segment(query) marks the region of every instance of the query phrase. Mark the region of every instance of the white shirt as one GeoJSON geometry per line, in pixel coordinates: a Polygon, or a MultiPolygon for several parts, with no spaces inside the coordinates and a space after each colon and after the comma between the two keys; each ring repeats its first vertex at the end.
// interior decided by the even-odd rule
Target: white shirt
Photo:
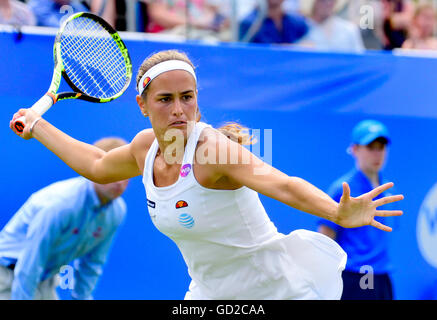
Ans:
{"type": "Polygon", "coordinates": [[[313,21],[310,21],[310,29],[306,36],[298,43],[310,45],[317,49],[329,51],[338,51],[361,52],[365,50],[364,44],[361,35],[359,28],[354,24],[346,20],[336,16],[332,16],[321,24],[318,24],[313,21]]]}
{"type": "Polygon", "coordinates": [[[346,261],[346,255],[336,242],[321,234],[304,230],[296,231],[287,236],[279,233],[265,211],[256,192],[246,187],[235,190],[216,190],[205,188],[198,183],[193,172],[193,161],[199,136],[204,128],[209,127],[204,123],[197,123],[188,139],[178,180],[172,185],[164,187],[155,187],[153,180],[153,166],[158,148],[158,142],[154,141],[146,157],[143,179],[146,191],[149,213],[155,226],[175,242],[182,254],[192,280],[185,299],[339,299],[342,292],[341,274],[346,261]]]}

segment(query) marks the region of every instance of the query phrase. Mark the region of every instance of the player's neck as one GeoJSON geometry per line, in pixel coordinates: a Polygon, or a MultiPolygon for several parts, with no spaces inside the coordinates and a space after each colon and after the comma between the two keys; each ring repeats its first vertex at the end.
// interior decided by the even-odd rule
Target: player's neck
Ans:
{"type": "Polygon", "coordinates": [[[176,139],[175,141],[158,141],[159,147],[156,154],[156,157],[162,157],[166,164],[170,165],[175,164],[181,164],[183,160],[185,149],[187,143],[186,139],[180,140],[176,139]]]}

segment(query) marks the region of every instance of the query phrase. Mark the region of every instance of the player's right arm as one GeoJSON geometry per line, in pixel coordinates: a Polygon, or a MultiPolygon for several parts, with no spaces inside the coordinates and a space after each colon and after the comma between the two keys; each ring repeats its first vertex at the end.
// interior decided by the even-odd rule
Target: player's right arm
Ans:
{"type": "Polygon", "coordinates": [[[81,176],[98,183],[108,183],[128,179],[142,174],[142,167],[145,155],[154,137],[152,130],[145,130],[141,132],[132,140],[130,144],[116,148],[106,152],[94,146],[72,138],[43,119],[39,120],[33,128],[32,133],[30,131],[30,126],[40,115],[29,109],[20,109],[14,116],[10,123],[11,129],[18,135],[25,139],[35,138],[56,155],[81,176]],[[26,116],[26,126],[21,134],[16,131],[13,125],[14,121],[21,116],[26,116]]]}

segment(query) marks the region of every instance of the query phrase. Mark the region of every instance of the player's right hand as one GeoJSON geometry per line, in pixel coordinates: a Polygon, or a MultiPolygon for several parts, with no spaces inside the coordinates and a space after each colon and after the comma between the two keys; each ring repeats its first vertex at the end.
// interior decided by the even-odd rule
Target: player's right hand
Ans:
{"type": "Polygon", "coordinates": [[[12,119],[9,124],[10,128],[19,136],[26,140],[32,138],[32,134],[30,131],[30,127],[34,120],[35,120],[41,116],[36,113],[36,112],[30,109],[20,109],[14,114],[12,119]],[[15,121],[21,117],[24,116],[26,120],[25,122],[25,126],[23,132],[18,132],[15,127],[15,121]]]}

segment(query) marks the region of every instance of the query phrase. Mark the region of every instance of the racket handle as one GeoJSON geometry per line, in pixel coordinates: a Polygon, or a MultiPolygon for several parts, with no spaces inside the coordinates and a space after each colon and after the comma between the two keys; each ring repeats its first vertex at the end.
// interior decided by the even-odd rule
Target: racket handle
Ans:
{"type": "MultiPolygon", "coordinates": [[[[54,102],[53,98],[48,95],[45,95],[37,101],[30,109],[31,109],[37,113],[42,116],[53,104],[54,102]]],[[[26,124],[26,120],[24,116],[23,116],[14,121],[14,126],[17,131],[17,132],[22,133],[24,130],[26,124]]]]}

